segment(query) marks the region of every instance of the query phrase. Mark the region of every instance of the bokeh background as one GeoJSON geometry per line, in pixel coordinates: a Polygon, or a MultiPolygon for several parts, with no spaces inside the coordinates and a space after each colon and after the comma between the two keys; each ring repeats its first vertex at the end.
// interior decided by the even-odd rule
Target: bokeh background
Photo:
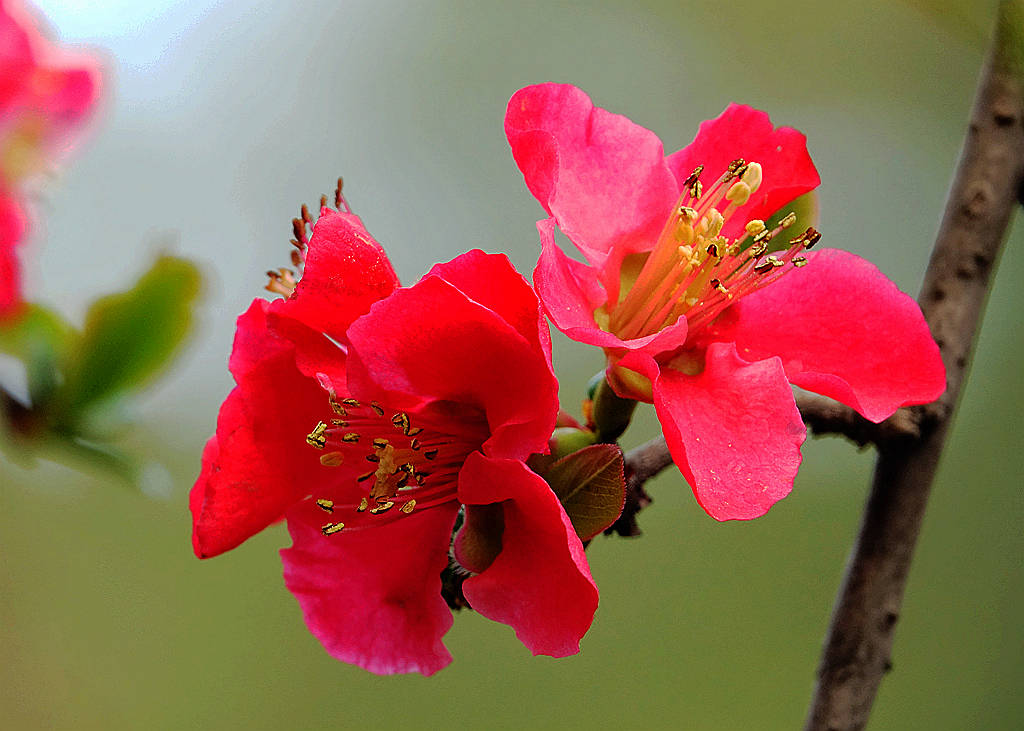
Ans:
{"type": "MultiPolygon", "coordinates": [[[[261,290],[265,269],[287,264],[290,218],[344,174],[349,201],[390,253],[404,282],[470,247],[506,252],[523,271],[530,272],[538,250],[533,224],[542,212],[525,189],[502,134],[507,97],[522,85],[547,80],[575,82],[602,104],[658,131],[670,151],[689,143],[699,123],[735,99],[767,109],[775,122],[802,128],[822,176],[820,225],[828,243],[867,256],[909,293],[918,290],[962,136],[994,9],[990,2],[820,2],[805,0],[709,2],[491,2],[48,0],[40,3],[65,41],[96,45],[107,52],[108,90],[94,133],[35,205],[36,233],[26,251],[29,295],[80,322],[85,304],[99,293],[127,287],[161,250],[195,258],[208,278],[196,330],[182,359],[135,404],[138,422],[122,443],[164,465],[170,477],[138,493],[102,476],[84,476],[54,464],[27,471],[0,461],[0,714],[4,728],[580,728],[793,729],[803,720],[829,610],[856,527],[874,457],[835,438],[809,442],[794,493],[758,522],[719,524],[705,516],[674,469],[649,484],[655,503],[641,515],[643,538],[599,538],[587,552],[603,598],[581,655],[559,661],[531,657],[508,628],[464,611],[446,638],[456,662],[434,677],[379,678],[331,660],[305,629],[296,603],[283,586],[277,550],[289,541],[277,525],[229,554],[201,563],[192,556],[187,496],[220,402],[233,384],[226,369],[235,318],[261,290]]],[[[1017,224],[1001,262],[971,373],[927,517],[897,634],[893,671],[882,687],[872,722],[875,729],[1016,729],[1023,714],[1024,523],[1020,314],[1024,305],[1024,232],[1017,224]]],[[[586,379],[601,366],[598,353],[555,336],[563,402],[575,409],[586,379]]],[[[656,432],[647,413],[627,439],[635,444],[656,432]]]]}

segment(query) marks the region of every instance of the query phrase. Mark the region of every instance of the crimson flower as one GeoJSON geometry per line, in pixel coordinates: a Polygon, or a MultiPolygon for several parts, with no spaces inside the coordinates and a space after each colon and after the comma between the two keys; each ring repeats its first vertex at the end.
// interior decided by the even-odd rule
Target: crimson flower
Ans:
{"type": "Polygon", "coordinates": [[[308,241],[305,222],[295,221],[302,279],[284,270],[272,274],[270,289],[289,295],[279,302],[255,301],[239,319],[230,366],[237,384],[220,409],[216,434],[203,451],[202,470],[190,496],[195,554],[204,558],[229,550],[279,518],[286,518],[294,545],[282,551],[285,583],[298,600],[308,626],[332,656],[376,673],[435,672],[452,660],[441,640],[453,618],[440,590],[450,551],[469,576],[461,586],[465,599],[481,614],[510,626],[533,653],[562,656],[576,652],[596,610],[597,594],[579,539],[553,491],[523,461],[532,453],[545,452],[557,415],[557,383],[551,370],[549,333],[537,297],[504,256],[472,251],[435,267],[415,285],[402,289],[385,253],[345,205],[346,213],[323,208],[308,241]],[[453,544],[455,521],[463,521],[453,544]]]}
{"type": "Polygon", "coordinates": [[[596,107],[582,90],[568,85],[544,84],[520,89],[509,102],[504,129],[528,187],[551,217],[538,223],[543,250],[534,274],[534,284],[553,323],[573,339],[605,349],[608,381],[620,396],[653,402],[673,458],[690,484],[700,505],[716,520],[757,518],[791,491],[806,433],[789,384],[835,398],[877,423],[902,406],[935,400],[945,388],[945,371],[918,305],[867,261],[839,249],[806,253],[821,235],[809,228],[777,250],[771,245],[796,218],[787,214],[775,226],[764,223],[788,203],[818,186],[819,178],[798,130],[773,127],[766,113],[733,103],[718,118],[703,123],[693,143],[667,157],[657,136],[626,118],[596,107]],[[586,257],[587,265],[568,258],[554,242],[556,224],[586,257]]]}
{"type": "Polygon", "coordinates": [[[20,301],[20,269],[13,250],[21,240],[25,229],[25,215],[20,204],[18,188],[22,180],[44,168],[47,160],[58,155],[67,147],[70,133],[81,124],[95,103],[99,90],[99,68],[96,60],[85,54],[66,50],[51,43],[31,13],[16,0],[1,0],[0,5],[0,318],[13,312],[20,301]]]}

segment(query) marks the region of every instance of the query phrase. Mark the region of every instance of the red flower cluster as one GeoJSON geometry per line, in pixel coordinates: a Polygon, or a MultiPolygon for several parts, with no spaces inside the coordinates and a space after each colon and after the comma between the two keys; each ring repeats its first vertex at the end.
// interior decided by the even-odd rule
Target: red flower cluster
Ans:
{"type": "Polygon", "coordinates": [[[0,318],[12,314],[20,301],[20,270],[14,251],[24,235],[26,219],[20,200],[19,185],[24,178],[39,171],[47,160],[66,150],[71,132],[79,127],[94,105],[99,93],[99,68],[95,58],[66,50],[51,44],[32,15],[15,0],[4,0],[0,5],[0,318]]]}
{"type": "Polygon", "coordinates": [[[239,319],[230,368],[238,384],[221,407],[216,434],[204,450],[202,471],[191,493],[195,553],[206,558],[230,549],[283,516],[294,543],[282,552],[287,587],[296,595],[310,629],[332,656],[378,673],[435,672],[452,660],[441,640],[453,620],[441,593],[441,574],[449,565],[449,552],[470,575],[463,584],[464,596],[478,613],[510,625],[532,652],[560,656],[577,652],[597,606],[597,594],[577,534],[550,487],[524,464],[530,454],[546,451],[558,409],[556,381],[551,370],[549,334],[535,293],[503,256],[473,251],[437,266],[412,287],[402,288],[387,258],[357,217],[324,207],[308,240],[304,222],[296,221],[301,280],[284,271],[272,275],[271,288],[289,296],[273,303],[257,299],[239,319]]]}
{"type": "Polygon", "coordinates": [[[602,347],[608,356],[608,381],[620,396],[653,402],[675,461],[691,485],[701,506],[716,519],[749,519],[761,515],[791,490],[806,433],[789,384],[836,398],[874,422],[882,421],[901,406],[934,401],[945,389],[945,371],[918,305],[867,261],[841,250],[807,251],[821,236],[811,228],[792,238],[784,232],[796,217],[784,216],[773,226],[765,223],[786,204],[817,186],[820,180],[798,130],[773,127],[766,113],[733,104],[718,118],[703,123],[693,144],[666,157],[655,134],[623,117],[595,107],[584,91],[569,85],[545,84],[521,89],[509,102],[505,123],[508,140],[528,187],[551,217],[538,223],[543,250],[533,280],[551,320],[572,339],[602,347]],[[587,265],[566,257],[553,241],[556,224],[586,257],[587,265]],[[782,249],[771,245],[786,236],[782,249]]]}

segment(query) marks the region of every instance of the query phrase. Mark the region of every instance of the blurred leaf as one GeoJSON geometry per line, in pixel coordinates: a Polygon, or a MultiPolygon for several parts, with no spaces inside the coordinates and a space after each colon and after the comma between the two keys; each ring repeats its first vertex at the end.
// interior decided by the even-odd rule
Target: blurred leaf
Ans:
{"type": "Polygon", "coordinates": [[[40,305],[28,304],[22,314],[12,321],[0,324],[0,351],[15,356],[25,364],[31,402],[35,405],[45,402],[58,384],[57,368],[61,359],[68,350],[76,335],[74,328],[58,313],[40,305]]]}
{"type": "Polygon", "coordinates": [[[589,540],[612,524],[620,516],[625,500],[625,486],[622,451],[618,446],[609,444],[598,444],[586,447],[556,461],[542,474],[558,497],[581,540],[589,540]]]}
{"type": "Polygon", "coordinates": [[[174,257],[159,258],[129,291],[100,298],[90,308],[78,348],[68,356],[65,381],[58,396],[63,420],[75,422],[81,418],[83,410],[101,401],[112,398],[129,389],[137,388],[158,374],[168,363],[190,329],[193,305],[199,291],[200,275],[193,263],[174,257]]]}
{"type": "Polygon", "coordinates": [[[978,48],[982,48],[986,45],[990,28],[992,3],[988,0],[904,0],[908,5],[914,8],[947,33],[965,40],[978,48]]]}
{"type": "Polygon", "coordinates": [[[784,206],[765,222],[768,229],[772,229],[787,215],[791,212],[796,214],[796,220],[785,232],[780,234],[770,247],[770,251],[784,250],[788,248],[790,240],[802,233],[809,227],[817,226],[819,218],[819,208],[817,192],[812,191],[794,199],[791,203],[784,206]]]}

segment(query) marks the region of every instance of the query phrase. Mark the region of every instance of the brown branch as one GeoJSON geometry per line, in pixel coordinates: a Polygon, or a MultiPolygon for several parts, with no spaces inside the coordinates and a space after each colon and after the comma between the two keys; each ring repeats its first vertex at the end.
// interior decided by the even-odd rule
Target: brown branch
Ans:
{"type": "MultiPolygon", "coordinates": [[[[796,399],[805,423],[816,435],[841,434],[859,445],[876,444],[879,455],[861,526],[834,609],[818,671],[818,680],[805,731],[835,731],[864,728],[883,674],[890,668],[890,652],[910,564],[931,487],[966,372],[994,268],[1014,207],[1024,201],[1024,0],[1002,0],[996,35],[979,81],[971,121],[919,299],[947,369],[947,391],[935,404],[902,409],[880,425],[872,424],[847,407],[822,397],[802,395],[796,399]]],[[[627,485],[626,511],[613,529],[623,535],[637,535],[635,514],[650,502],[643,483],[672,463],[663,437],[626,453],[627,485]]]]}
{"type": "Polygon", "coordinates": [[[947,368],[947,391],[936,403],[915,409],[923,431],[917,439],[878,442],[879,455],[862,523],[835,606],[818,671],[818,681],[805,728],[809,731],[864,729],[882,676],[891,667],[890,654],[910,565],[930,490],[965,376],[995,264],[1024,180],[1024,68],[1021,64],[1024,0],[1005,0],[1001,3],[995,40],[980,77],[969,128],[919,299],[947,368]]]}

